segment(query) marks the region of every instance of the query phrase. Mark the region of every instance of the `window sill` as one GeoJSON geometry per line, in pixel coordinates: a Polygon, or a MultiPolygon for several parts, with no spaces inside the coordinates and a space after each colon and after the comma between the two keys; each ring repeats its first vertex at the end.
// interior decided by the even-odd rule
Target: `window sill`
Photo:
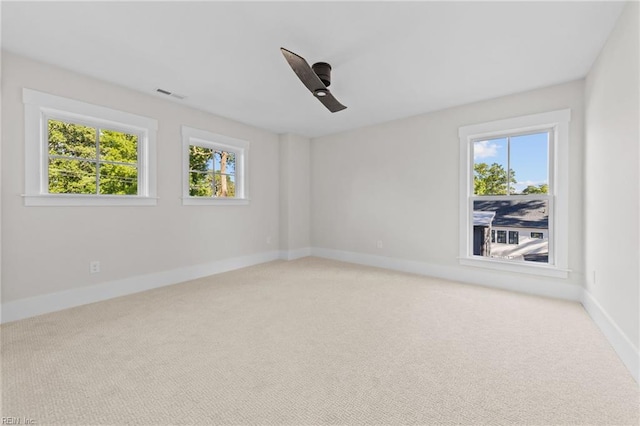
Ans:
{"type": "Polygon", "coordinates": [[[526,263],[517,261],[504,261],[493,259],[486,259],[478,257],[458,258],[461,265],[497,270],[550,277],[561,278],[567,278],[570,270],[564,269],[551,265],[530,264],[531,262],[526,263]]]}
{"type": "Polygon", "coordinates": [[[157,203],[157,198],[152,197],[136,196],[108,195],[65,194],[41,194],[37,195],[24,195],[24,206],[155,206],[157,203]]]}
{"type": "Polygon", "coordinates": [[[234,205],[249,205],[249,199],[245,198],[220,198],[198,197],[182,197],[182,205],[227,205],[225,206],[234,205]]]}

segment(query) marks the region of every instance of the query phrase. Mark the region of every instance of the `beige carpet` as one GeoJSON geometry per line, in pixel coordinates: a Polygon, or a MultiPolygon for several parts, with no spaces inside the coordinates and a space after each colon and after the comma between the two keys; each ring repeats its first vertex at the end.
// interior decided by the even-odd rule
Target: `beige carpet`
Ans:
{"type": "Polygon", "coordinates": [[[638,425],[638,386],[580,305],[314,258],[288,262],[279,261],[13,323],[2,326],[2,416],[28,417],[42,424],[297,424],[621,424],[638,425]]]}

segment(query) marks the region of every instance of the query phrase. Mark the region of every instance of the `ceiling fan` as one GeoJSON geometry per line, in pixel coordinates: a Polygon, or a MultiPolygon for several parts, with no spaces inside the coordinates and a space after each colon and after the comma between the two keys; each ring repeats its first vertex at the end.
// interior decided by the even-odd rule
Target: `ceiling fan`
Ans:
{"type": "Polygon", "coordinates": [[[346,109],[346,106],[342,105],[331,93],[328,88],[331,83],[331,66],[327,63],[321,61],[310,66],[304,58],[284,48],[280,48],[282,53],[293,70],[302,82],[323,105],[333,113],[346,109]]]}

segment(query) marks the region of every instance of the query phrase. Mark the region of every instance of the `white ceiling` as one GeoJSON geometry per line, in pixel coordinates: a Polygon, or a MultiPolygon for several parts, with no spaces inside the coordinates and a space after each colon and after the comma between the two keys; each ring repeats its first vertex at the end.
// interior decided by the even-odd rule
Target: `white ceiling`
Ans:
{"type": "Polygon", "coordinates": [[[597,56],[622,9],[623,2],[309,2],[136,2],[6,2],[2,2],[2,46],[7,50],[157,96],[156,87],[188,96],[181,103],[279,133],[291,132],[313,137],[582,78],[597,56]],[[324,61],[333,65],[331,93],[349,109],[332,114],[309,93],[289,67],[278,48],[284,47],[306,58],[309,63],[324,61]]]}

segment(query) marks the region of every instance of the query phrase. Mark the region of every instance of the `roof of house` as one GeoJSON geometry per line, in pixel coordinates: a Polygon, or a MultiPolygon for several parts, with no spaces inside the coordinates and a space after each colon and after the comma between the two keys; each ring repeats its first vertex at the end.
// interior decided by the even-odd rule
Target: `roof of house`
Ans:
{"type": "Polygon", "coordinates": [[[475,211],[473,213],[473,226],[491,226],[493,220],[495,216],[495,212],[475,211]]]}
{"type": "Polygon", "coordinates": [[[514,201],[506,200],[498,201],[474,201],[474,226],[476,223],[476,213],[483,212],[494,212],[495,216],[491,224],[495,227],[510,227],[525,228],[548,229],[548,202],[544,200],[533,200],[529,201],[521,200],[514,201]]]}

